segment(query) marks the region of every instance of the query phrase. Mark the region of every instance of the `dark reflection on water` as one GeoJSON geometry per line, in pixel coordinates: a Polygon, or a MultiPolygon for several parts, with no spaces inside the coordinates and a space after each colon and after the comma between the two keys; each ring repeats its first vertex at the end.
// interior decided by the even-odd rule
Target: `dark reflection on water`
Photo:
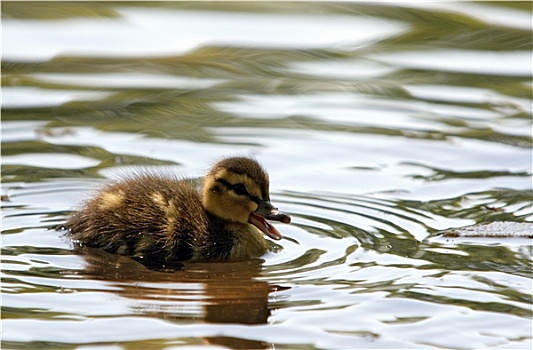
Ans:
{"type": "MultiPolygon", "coordinates": [[[[41,278],[47,280],[58,280],[58,286],[43,284],[28,283],[27,293],[32,289],[39,289],[40,293],[57,292],[64,294],[83,292],[83,289],[63,288],[64,279],[74,280],[81,279],[104,282],[106,287],[98,287],[95,291],[112,290],[118,297],[132,300],[129,313],[166,320],[180,324],[195,322],[204,322],[216,324],[266,324],[271,313],[268,294],[291,288],[273,285],[259,279],[263,261],[257,260],[234,263],[185,263],[182,269],[162,272],[150,270],[130,258],[109,254],[98,249],[76,248],[76,253],[84,256],[84,265],[82,269],[68,270],[58,267],[30,267],[26,270],[5,268],[3,273],[14,277],[2,280],[6,285],[13,284],[3,291],[9,293],[20,293],[24,291],[15,287],[18,283],[17,278],[41,278]]],[[[71,251],[51,248],[35,248],[22,246],[12,249],[6,249],[3,253],[6,265],[17,266],[16,260],[8,258],[27,255],[38,256],[51,256],[70,255],[71,251]]],[[[233,348],[260,349],[269,347],[265,342],[231,337],[215,336],[203,338],[207,343],[227,346],[233,348]]],[[[54,318],[73,317],[57,312],[51,312],[44,309],[26,309],[6,307],[3,311],[3,319],[16,319],[22,317],[54,318]]],[[[18,343],[6,342],[5,346],[18,343]]],[[[58,344],[49,343],[50,347],[58,344]]]]}
{"type": "MultiPolygon", "coordinates": [[[[108,254],[97,249],[82,249],[87,266],[81,271],[75,271],[76,275],[83,278],[105,281],[108,286],[116,290],[121,297],[136,300],[130,312],[180,323],[196,322],[252,324],[266,324],[271,312],[268,302],[269,294],[283,288],[258,280],[262,266],[262,260],[233,263],[185,263],[182,269],[174,271],[159,272],[148,269],[131,259],[108,254]]],[[[267,344],[263,342],[229,337],[205,337],[209,344],[223,345],[232,348],[254,349],[267,348],[267,344]]]]}
{"type": "Polygon", "coordinates": [[[113,255],[94,249],[89,252],[82,252],[88,265],[83,271],[84,278],[90,278],[109,282],[111,286],[118,287],[122,296],[142,301],[145,305],[137,307],[145,313],[150,310],[167,318],[179,319],[186,315],[193,319],[202,319],[209,322],[256,324],[266,323],[270,312],[267,307],[267,299],[269,292],[279,289],[256,279],[261,272],[262,260],[257,260],[235,263],[185,263],[183,268],[173,271],[160,272],[147,269],[138,263],[126,257],[113,255]],[[181,301],[185,304],[173,311],[160,303],[167,301],[181,301]],[[199,303],[206,310],[198,310],[199,303]],[[161,284],[167,288],[156,288],[161,284]],[[186,306],[187,301],[191,303],[191,307],[186,306]],[[156,302],[151,306],[150,301],[156,302]]]}

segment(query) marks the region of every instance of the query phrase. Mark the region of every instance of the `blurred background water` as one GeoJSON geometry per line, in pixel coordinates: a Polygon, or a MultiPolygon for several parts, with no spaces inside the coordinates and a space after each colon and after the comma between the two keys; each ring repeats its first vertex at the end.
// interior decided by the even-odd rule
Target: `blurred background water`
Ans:
{"type": "Polygon", "coordinates": [[[2,2],[2,347],[6,349],[74,349],[253,348],[264,349],[447,348],[532,348],[532,243],[530,238],[446,238],[438,235],[445,230],[500,221],[532,225],[532,10],[530,2],[376,3],[338,2],[2,2]],[[132,261],[96,250],[78,254],[62,233],[49,228],[62,224],[69,213],[103,183],[145,167],[197,179],[222,155],[253,155],[270,171],[273,203],[293,216],[292,225],[276,225],[285,236],[274,251],[255,261],[221,264],[189,264],[174,273],[153,272],[132,261]]]}

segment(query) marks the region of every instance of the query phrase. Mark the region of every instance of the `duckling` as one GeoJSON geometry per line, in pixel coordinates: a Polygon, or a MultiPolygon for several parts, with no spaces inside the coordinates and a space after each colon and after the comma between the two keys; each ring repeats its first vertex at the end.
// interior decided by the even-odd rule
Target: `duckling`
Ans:
{"type": "Polygon", "coordinates": [[[280,211],[271,204],[269,196],[269,181],[268,174],[255,159],[244,157],[230,157],[217,162],[205,177],[201,194],[192,182],[153,174],[146,174],[130,178],[104,187],[95,197],[87,201],[82,208],[73,214],[64,225],[73,240],[81,246],[101,248],[108,252],[132,257],[145,265],[163,268],[177,266],[184,261],[203,261],[246,260],[263,255],[270,247],[263,234],[275,240],[281,240],[282,234],[266,220],[290,223],[290,216],[280,211]]]}

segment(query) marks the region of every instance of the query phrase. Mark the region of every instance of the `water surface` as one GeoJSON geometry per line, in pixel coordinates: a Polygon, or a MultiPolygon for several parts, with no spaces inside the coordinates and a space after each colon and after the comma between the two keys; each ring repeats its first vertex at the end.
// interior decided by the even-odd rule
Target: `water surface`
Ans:
{"type": "Polygon", "coordinates": [[[531,7],[529,3],[326,3],[288,2],[199,3],[177,2],[153,3],[2,3],[2,347],[14,349],[59,348],[146,349],[180,348],[339,349],[372,348],[532,348],[532,243],[530,238],[440,237],[445,230],[501,221],[527,224],[533,222],[531,98],[531,7]],[[220,156],[253,154],[270,172],[272,201],[294,218],[291,225],[276,224],[284,236],[271,253],[252,261],[222,264],[187,263],[181,271],[154,272],[129,259],[95,250],[79,251],[55,228],[102,184],[146,167],[198,179],[220,156]]]}

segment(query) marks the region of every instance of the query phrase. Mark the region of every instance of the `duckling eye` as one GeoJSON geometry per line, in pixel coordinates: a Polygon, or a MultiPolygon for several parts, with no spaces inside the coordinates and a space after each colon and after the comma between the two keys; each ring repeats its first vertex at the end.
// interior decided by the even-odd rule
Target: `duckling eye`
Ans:
{"type": "Polygon", "coordinates": [[[240,183],[234,185],[223,179],[217,179],[216,181],[222,184],[239,196],[246,196],[258,204],[261,200],[257,197],[250,194],[246,188],[244,184],[240,183]]]}
{"type": "Polygon", "coordinates": [[[246,195],[248,196],[249,194],[246,188],[243,184],[237,184],[232,186],[233,191],[238,195],[246,195]]]}

